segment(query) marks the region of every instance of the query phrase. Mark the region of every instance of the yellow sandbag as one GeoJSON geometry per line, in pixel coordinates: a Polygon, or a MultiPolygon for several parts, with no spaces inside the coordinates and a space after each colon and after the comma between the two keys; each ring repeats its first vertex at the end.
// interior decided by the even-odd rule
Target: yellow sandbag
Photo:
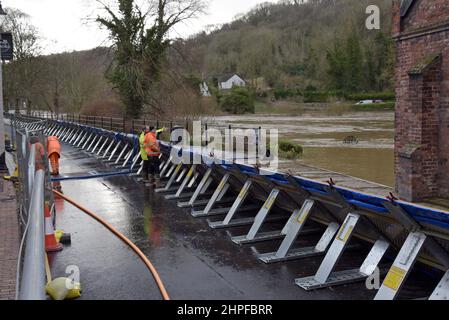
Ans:
{"type": "Polygon", "coordinates": [[[58,243],[59,243],[61,238],[64,234],[65,232],[62,230],[56,230],[55,233],[55,237],[58,243]]]}
{"type": "Polygon", "coordinates": [[[81,295],[81,284],[79,283],[75,283],[73,286],[73,288],[69,290],[67,295],[66,298],[67,299],[75,299],[80,297],[81,295]]]}
{"type": "Polygon", "coordinates": [[[81,283],[75,283],[72,289],[68,289],[67,283],[70,283],[71,279],[61,277],[49,282],[46,286],[46,291],[50,296],[53,300],[58,300],[73,299],[77,298],[81,296],[81,283]]]}

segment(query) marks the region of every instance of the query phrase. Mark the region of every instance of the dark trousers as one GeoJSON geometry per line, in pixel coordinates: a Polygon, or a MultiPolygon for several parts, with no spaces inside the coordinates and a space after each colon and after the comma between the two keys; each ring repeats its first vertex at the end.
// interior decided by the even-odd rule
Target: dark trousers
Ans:
{"type": "Polygon", "coordinates": [[[160,168],[159,170],[160,165],[160,161],[159,157],[154,156],[150,156],[148,161],[149,165],[149,174],[154,175],[159,175],[160,173],[160,168]]]}
{"type": "Polygon", "coordinates": [[[149,160],[143,160],[143,163],[142,174],[145,178],[146,179],[147,179],[149,172],[149,160]]]}

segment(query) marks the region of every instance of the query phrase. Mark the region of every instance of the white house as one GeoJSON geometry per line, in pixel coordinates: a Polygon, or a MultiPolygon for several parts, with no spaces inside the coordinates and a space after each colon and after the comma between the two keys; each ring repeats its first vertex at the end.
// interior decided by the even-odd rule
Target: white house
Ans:
{"type": "Polygon", "coordinates": [[[246,86],[246,82],[239,75],[235,74],[229,74],[218,77],[218,86],[219,90],[229,90],[237,86],[242,87],[246,86]]]}

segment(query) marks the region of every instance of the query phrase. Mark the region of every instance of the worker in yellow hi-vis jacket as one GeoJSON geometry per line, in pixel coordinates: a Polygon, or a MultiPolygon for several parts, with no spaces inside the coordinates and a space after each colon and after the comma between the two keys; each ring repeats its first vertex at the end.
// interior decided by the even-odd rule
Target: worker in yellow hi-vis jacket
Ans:
{"type": "Polygon", "coordinates": [[[142,132],[139,137],[140,153],[141,158],[143,162],[142,173],[141,172],[142,178],[142,182],[145,183],[149,182],[148,179],[149,171],[149,167],[148,158],[145,145],[145,137],[150,131],[150,130],[149,126],[145,126],[142,131],[142,132]]]}
{"type": "Polygon", "coordinates": [[[150,186],[159,187],[160,178],[159,173],[160,175],[159,165],[160,167],[160,160],[159,158],[161,153],[159,143],[156,136],[156,130],[154,127],[150,127],[150,132],[146,134],[144,140],[144,144],[146,149],[146,153],[148,157],[149,173],[148,177],[150,186]]]}

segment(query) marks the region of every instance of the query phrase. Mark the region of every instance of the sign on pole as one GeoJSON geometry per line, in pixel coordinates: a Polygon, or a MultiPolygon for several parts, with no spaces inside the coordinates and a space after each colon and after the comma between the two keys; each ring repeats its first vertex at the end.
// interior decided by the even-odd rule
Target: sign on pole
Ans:
{"type": "Polygon", "coordinates": [[[0,39],[1,59],[4,60],[12,60],[13,58],[13,40],[12,33],[10,32],[2,32],[1,35],[0,39]]]}

